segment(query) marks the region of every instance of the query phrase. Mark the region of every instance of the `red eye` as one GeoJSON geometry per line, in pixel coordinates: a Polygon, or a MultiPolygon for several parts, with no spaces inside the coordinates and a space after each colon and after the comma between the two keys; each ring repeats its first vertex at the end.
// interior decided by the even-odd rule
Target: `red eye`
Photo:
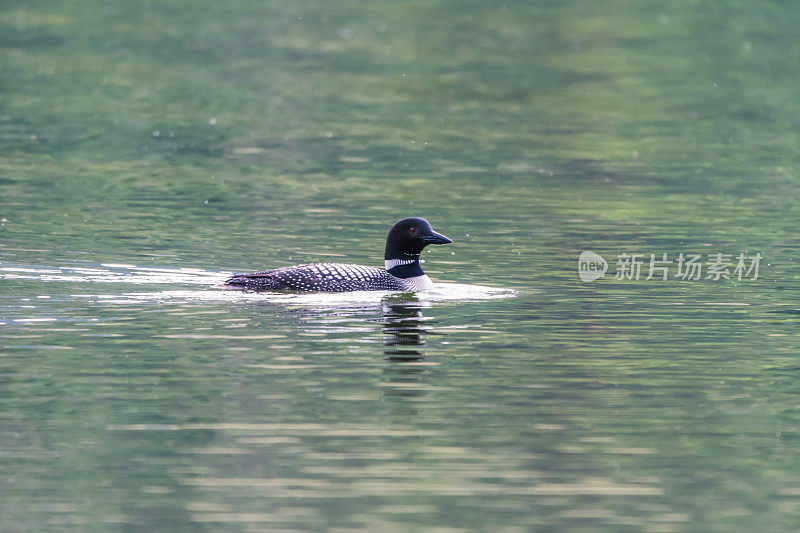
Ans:
{"type": "Polygon", "coordinates": [[[410,227],[412,228],[409,228],[409,233],[412,235],[416,235],[417,231],[418,230],[414,227],[410,227]]]}

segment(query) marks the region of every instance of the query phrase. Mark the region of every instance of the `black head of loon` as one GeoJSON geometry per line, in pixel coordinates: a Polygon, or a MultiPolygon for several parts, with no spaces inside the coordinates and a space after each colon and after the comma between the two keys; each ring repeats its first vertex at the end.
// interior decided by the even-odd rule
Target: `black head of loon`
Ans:
{"type": "Polygon", "coordinates": [[[402,219],[393,225],[387,236],[384,260],[399,259],[407,259],[413,256],[418,256],[425,247],[430,244],[448,244],[454,242],[447,237],[434,231],[428,221],[423,218],[412,217],[402,219]]]}
{"type": "Polygon", "coordinates": [[[424,275],[419,263],[419,255],[428,244],[448,244],[454,242],[447,237],[434,231],[428,221],[423,218],[411,217],[402,219],[393,225],[387,236],[385,252],[384,257],[387,271],[397,277],[406,278],[424,275]]]}

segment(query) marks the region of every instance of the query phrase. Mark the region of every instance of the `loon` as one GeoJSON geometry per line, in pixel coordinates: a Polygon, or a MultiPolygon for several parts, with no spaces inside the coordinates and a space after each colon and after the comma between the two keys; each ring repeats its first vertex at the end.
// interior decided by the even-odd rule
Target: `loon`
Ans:
{"type": "Polygon", "coordinates": [[[385,269],[351,264],[331,263],[320,263],[304,264],[251,273],[233,275],[224,284],[226,288],[250,291],[346,292],[351,291],[418,291],[431,288],[434,284],[421,268],[419,254],[429,244],[446,244],[454,242],[445,236],[434,231],[428,221],[423,218],[412,217],[403,219],[394,224],[388,233],[384,255],[385,269]]]}

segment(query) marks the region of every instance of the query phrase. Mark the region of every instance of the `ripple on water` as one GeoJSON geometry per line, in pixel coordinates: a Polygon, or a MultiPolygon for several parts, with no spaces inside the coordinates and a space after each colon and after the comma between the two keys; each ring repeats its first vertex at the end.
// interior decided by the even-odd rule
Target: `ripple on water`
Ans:
{"type": "Polygon", "coordinates": [[[184,268],[170,268],[116,264],[88,264],[67,265],[55,267],[47,266],[11,265],[7,263],[0,266],[0,279],[31,280],[50,282],[94,283],[162,284],[182,284],[205,285],[223,282],[232,273],[208,271],[200,269],[184,268]]]}
{"type": "MultiPolygon", "coordinates": [[[[107,263],[96,265],[83,264],[54,267],[44,266],[6,265],[0,266],[0,279],[33,280],[45,282],[100,283],[117,283],[137,285],[202,285],[206,287],[199,290],[174,290],[110,293],[75,293],[70,297],[95,299],[102,302],[123,304],[170,300],[193,301],[255,301],[304,306],[325,307],[379,303],[387,299],[406,297],[411,294],[388,291],[360,291],[337,293],[294,293],[272,292],[257,293],[223,290],[222,284],[232,273],[189,268],[168,268],[107,263]]],[[[414,294],[414,299],[422,304],[446,301],[471,301],[507,298],[516,296],[517,292],[511,289],[455,283],[439,282],[431,289],[414,294]]]]}
{"type": "Polygon", "coordinates": [[[141,303],[149,301],[162,301],[166,300],[230,302],[249,301],[291,305],[319,307],[334,307],[346,305],[377,304],[387,300],[412,298],[421,304],[449,301],[465,301],[488,300],[515,297],[517,292],[510,289],[451,283],[437,283],[432,290],[414,293],[406,293],[379,291],[360,291],[336,293],[293,293],[271,292],[256,293],[225,290],[218,288],[199,290],[169,290],[153,292],[129,292],[117,294],[75,294],[74,297],[92,298],[109,303],[141,303]]]}

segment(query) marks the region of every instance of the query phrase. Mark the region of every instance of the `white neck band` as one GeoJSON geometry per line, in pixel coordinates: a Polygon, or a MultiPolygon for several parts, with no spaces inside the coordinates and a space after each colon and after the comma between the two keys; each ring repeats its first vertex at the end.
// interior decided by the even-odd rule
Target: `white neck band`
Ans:
{"type": "Polygon", "coordinates": [[[405,265],[412,264],[417,262],[422,263],[423,261],[416,259],[391,259],[389,260],[385,260],[385,269],[388,270],[400,265],[405,265]]]}

